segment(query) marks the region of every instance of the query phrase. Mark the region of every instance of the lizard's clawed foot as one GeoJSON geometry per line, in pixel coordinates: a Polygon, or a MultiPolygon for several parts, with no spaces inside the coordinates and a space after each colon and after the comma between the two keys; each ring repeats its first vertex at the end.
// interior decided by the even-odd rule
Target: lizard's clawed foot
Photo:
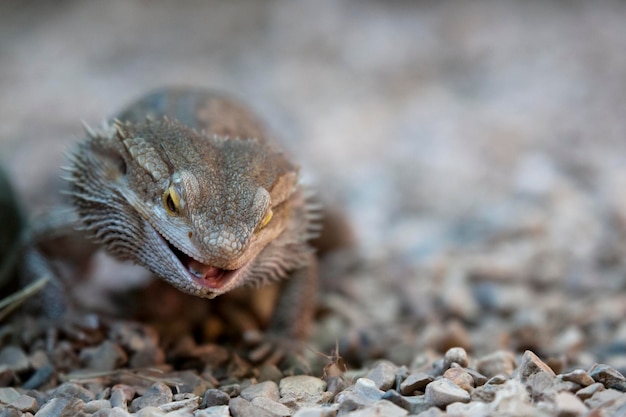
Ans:
{"type": "Polygon", "coordinates": [[[252,331],[244,333],[244,339],[247,345],[252,348],[247,355],[248,360],[256,364],[270,364],[278,366],[285,375],[292,375],[311,374],[311,369],[309,362],[304,355],[304,344],[298,340],[291,339],[283,335],[278,335],[271,333],[267,334],[263,334],[257,331],[252,331]]]}

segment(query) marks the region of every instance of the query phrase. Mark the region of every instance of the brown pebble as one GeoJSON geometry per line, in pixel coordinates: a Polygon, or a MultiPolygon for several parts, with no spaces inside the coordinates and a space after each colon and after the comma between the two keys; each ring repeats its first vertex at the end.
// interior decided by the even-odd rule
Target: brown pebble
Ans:
{"type": "Polygon", "coordinates": [[[560,378],[564,381],[568,381],[576,383],[584,387],[594,384],[594,380],[587,373],[587,372],[581,369],[577,369],[567,373],[560,375],[560,378]]]}
{"type": "Polygon", "coordinates": [[[474,380],[472,376],[466,371],[462,368],[449,368],[443,375],[443,377],[449,379],[459,387],[464,390],[471,394],[474,388],[474,380]]]}
{"type": "Polygon", "coordinates": [[[30,396],[26,395],[22,395],[16,399],[9,404],[10,407],[13,407],[23,412],[27,412],[36,413],[39,408],[38,403],[36,399],[30,396]]]}
{"type": "Polygon", "coordinates": [[[519,372],[520,380],[523,382],[527,381],[532,375],[539,373],[545,373],[551,376],[556,376],[553,370],[546,364],[536,355],[531,351],[527,350],[524,354],[521,361],[519,368],[519,372]]]}
{"type": "Polygon", "coordinates": [[[581,389],[576,392],[576,396],[578,396],[583,401],[591,397],[597,392],[605,390],[605,388],[603,384],[599,383],[595,383],[581,389]]]}

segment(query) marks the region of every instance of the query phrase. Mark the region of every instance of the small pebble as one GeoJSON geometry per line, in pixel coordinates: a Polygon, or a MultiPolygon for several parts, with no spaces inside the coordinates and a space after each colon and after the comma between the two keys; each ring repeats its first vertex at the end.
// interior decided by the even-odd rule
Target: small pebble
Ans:
{"type": "Polygon", "coordinates": [[[367,379],[368,378],[375,382],[376,387],[384,391],[385,391],[393,387],[396,381],[396,373],[398,370],[397,366],[388,361],[380,361],[375,368],[370,371],[367,375],[367,379]]]}
{"type": "Polygon", "coordinates": [[[419,391],[423,392],[428,384],[433,381],[433,377],[423,372],[419,372],[414,374],[410,374],[400,385],[401,393],[404,395],[412,395],[415,391],[419,391]]]}
{"type": "Polygon", "coordinates": [[[474,379],[465,369],[461,368],[450,368],[444,372],[443,377],[448,379],[452,381],[457,386],[471,394],[474,388],[474,379]]]}
{"type": "Polygon", "coordinates": [[[576,383],[584,387],[592,385],[595,382],[592,377],[588,375],[586,371],[579,369],[560,375],[560,378],[564,381],[568,381],[576,383]]]}
{"type": "Polygon", "coordinates": [[[36,399],[30,396],[26,395],[21,395],[10,403],[9,406],[17,409],[23,412],[37,413],[39,407],[36,399]]]}
{"type": "Polygon", "coordinates": [[[454,402],[470,402],[470,394],[456,385],[448,379],[442,378],[443,379],[436,380],[427,385],[425,393],[427,400],[433,405],[441,408],[445,408],[448,405],[454,402]]]}
{"type": "Polygon", "coordinates": [[[73,383],[64,383],[56,388],[54,392],[53,396],[58,397],[77,398],[81,400],[86,403],[95,399],[95,394],[83,387],[77,384],[73,383]]]}
{"type": "Polygon", "coordinates": [[[574,417],[581,416],[587,413],[589,410],[581,400],[575,395],[569,392],[560,392],[555,395],[554,400],[556,410],[559,417],[574,417]]]}
{"type": "Polygon", "coordinates": [[[527,381],[532,375],[539,373],[544,373],[554,378],[556,375],[552,369],[546,364],[542,361],[531,351],[527,350],[524,354],[521,361],[519,368],[519,372],[520,380],[523,382],[527,381]]]}
{"type": "Polygon", "coordinates": [[[624,394],[620,391],[613,389],[606,389],[595,392],[589,399],[584,400],[584,404],[591,409],[603,407],[616,401],[623,398],[624,394]]]}
{"type": "Polygon", "coordinates": [[[305,405],[315,405],[327,402],[332,395],[331,393],[325,393],[326,386],[326,382],[318,378],[310,376],[301,375],[286,377],[280,381],[279,388],[281,398],[280,402],[292,408],[299,408],[305,405]]]}
{"type": "Polygon", "coordinates": [[[241,385],[239,384],[227,384],[229,385],[220,386],[222,387],[218,388],[231,397],[236,397],[240,395],[241,391],[241,385]]]}
{"type": "Polygon", "coordinates": [[[103,399],[96,399],[98,400],[93,400],[86,403],[85,412],[88,413],[94,413],[100,410],[105,409],[110,409],[112,408],[111,403],[109,400],[103,399]]]}
{"type": "Polygon", "coordinates": [[[42,406],[37,413],[37,417],[45,417],[68,416],[77,415],[85,410],[85,403],[81,400],[62,397],[53,398],[42,406]]]}
{"type": "Polygon", "coordinates": [[[594,381],[602,383],[606,388],[612,388],[624,392],[626,391],[626,378],[618,371],[611,367],[607,365],[601,364],[596,364],[589,370],[589,375],[594,381]]]}
{"type": "Polygon", "coordinates": [[[468,358],[467,353],[464,348],[459,347],[455,347],[449,349],[444,356],[444,361],[445,367],[449,368],[452,363],[456,363],[464,368],[468,366],[468,358]]]}
{"type": "Polygon", "coordinates": [[[305,407],[297,411],[292,417],[336,417],[337,412],[334,408],[330,407],[305,407]]]}
{"type": "Polygon", "coordinates": [[[145,407],[151,406],[152,407],[158,407],[161,405],[172,402],[173,396],[171,389],[165,384],[160,382],[156,382],[140,397],[137,398],[132,401],[130,407],[130,412],[135,412],[145,407]]]}
{"type": "Polygon", "coordinates": [[[280,396],[279,397],[279,392],[278,385],[271,381],[267,381],[256,384],[253,384],[241,391],[241,397],[249,401],[253,401],[253,399],[260,396],[269,398],[273,401],[278,401],[280,396]]]}
{"type": "Polygon", "coordinates": [[[169,413],[178,410],[185,410],[190,412],[196,410],[199,406],[200,398],[195,396],[192,398],[188,398],[163,404],[157,408],[167,413],[169,413]]]}
{"type": "Polygon", "coordinates": [[[591,397],[597,392],[602,391],[606,389],[603,384],[599,383],[595,383],[593,384],[588,386],[577,391],[576,394],[580,399],[584,401],[585,400],[591,397]]]}
{"type": "Polygon", "coordinates": [[[20,397],[21,394],[14,388],[10,387],[3,387],[5,388],[0,388],[0,403],[8,404],[20,397]]]}
{"type": "Polygon", "coordinates": [[[290,409],[284,405],[278,402],[267,397],[262,396],[258,396],[250,401],[251,404],[279,416],[290,416],[292,413],[290,409]]]}
{"type": "Polygon", "coordinates": [[[378,416],[393,417],[404,417],[408,415],[408,411],[386,400],[379,400],[370,407],[366,409],[353,411],[343,415],[346,417],[374,417],[378,416]]]}
{"type": "Polygon", "coordinates": [[[219,406],[215,406],[209,407],[205,409],[195,410],[193,416],[196,417],[231,417],[228,405],[221,405],[219,406]]]}
{"type": "Polygon", "coordinates": [[[233,417],[278,417],[273,413],[272,413],[252,404],[246,400],[240,397],[236,397],[231,400],[229,406],[229,410],[233,417]]]}
{"type": "Polygon", "coordinates": [[[112,387],[111,392],[110,400],[112,408],[120,408],[126,410],[128,402],[132,400],[135,394],[135,389],[127,385],[118,384],[112,387]]]}
{"type": "Polygon", "coordinates": [[[378,388],[373,380],[366,378],[359,378],[355,385],[355,392],[371,400],[377,400],[381,399],[385,392],[378,388]]]}
{"type": "MultiPolygon", "coordinates": [[[[93,417],[131,417],[130,413],[124,409],[119,407],[113,407],[115,408],[108,409],[104,409],[100,410],[95,413],[94,413],[93,417]]],[[[158,416],[153,416],[156,417],[158,416]]]]}
{"type": "Polygon", "coordinates": [[[230,401],[231,397],[225,392],[221,390],[217,389],[208,389],[205,393],[202,400],[201,404],[201,408],[217,406],[228,405],[230,401]]]}

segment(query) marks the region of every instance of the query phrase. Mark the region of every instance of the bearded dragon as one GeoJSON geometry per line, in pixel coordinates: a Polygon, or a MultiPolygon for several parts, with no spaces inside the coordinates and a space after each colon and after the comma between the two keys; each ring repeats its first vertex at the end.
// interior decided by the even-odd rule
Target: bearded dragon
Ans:
{"type": "Polygon", "coordinates": [[[182,292],[205,298],[213,298],[244,286],[257,286],[280,281],[283,288],[270,327],[298,339],[305,338],[312,317],[317,283],[316,258],[310,242],[319,232],[319,206],[313,203],[299,181],[299,169],[267,134],[257,117],[237,102],[211,92],[191,89],[164,89],[152,93],[135,102],[97,130],[86,126],[87,137],[78,143],[69,156],[70,165],[66,168],[73,219],[90,238],[115,257],[140,264],[182,292]]]}

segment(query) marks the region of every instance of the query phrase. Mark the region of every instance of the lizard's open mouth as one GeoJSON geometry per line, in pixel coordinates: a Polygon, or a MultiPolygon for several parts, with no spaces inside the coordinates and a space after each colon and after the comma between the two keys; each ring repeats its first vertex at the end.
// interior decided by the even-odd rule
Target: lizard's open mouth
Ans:
{"type": "Polygon", "coordinates": [[[236,270],[227,270],[204,264],[188,256],[164,239],[171,251],[176,256],[183,266],[195,280],[203,286],[212,290],[218,290],[224,287],[235,275],[236,270]]]}

